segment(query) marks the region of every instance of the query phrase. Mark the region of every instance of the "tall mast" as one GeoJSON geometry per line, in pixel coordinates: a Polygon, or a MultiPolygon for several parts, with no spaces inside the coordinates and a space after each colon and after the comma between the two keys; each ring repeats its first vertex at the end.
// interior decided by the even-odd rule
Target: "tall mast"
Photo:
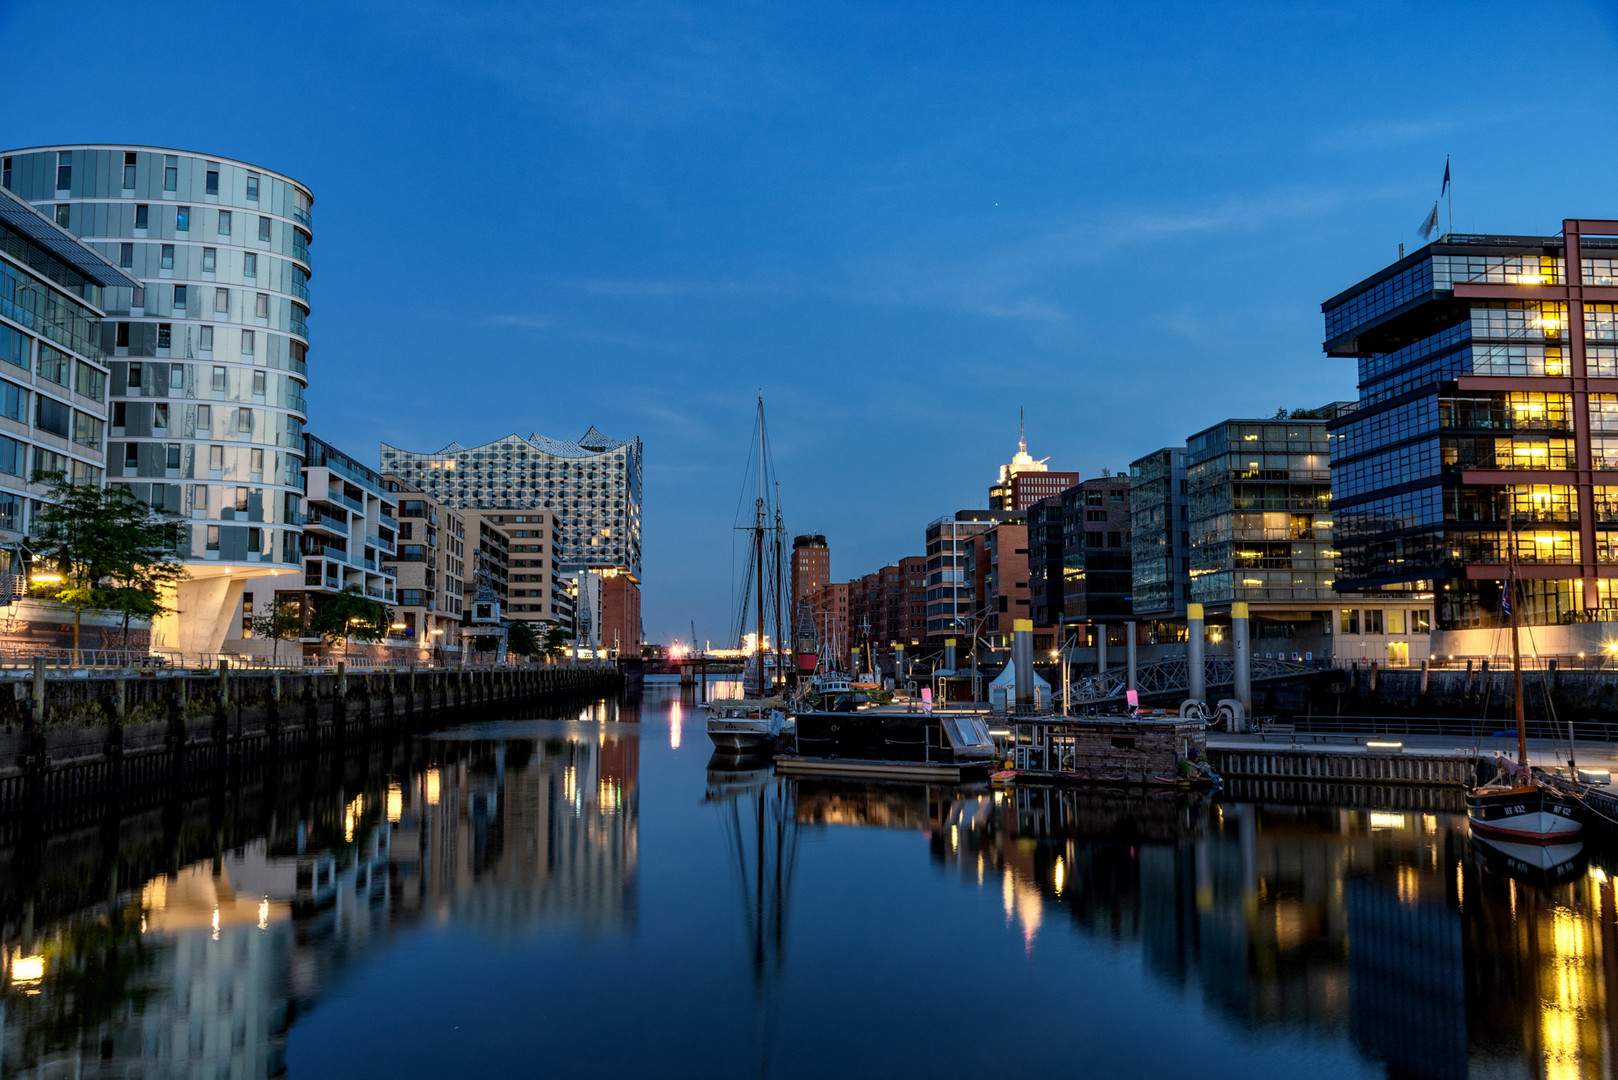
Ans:
{"type": "Polygon", "coordinates": [[[765,433],[761,390],[758,397],[758,409],[757,420],[759,436],[758,489],[754,532],[755,548],[754,558],[756,569],[756,634],[755,647],[758,675],[758,690],[761,697],[765,696],[764,636],[764,546],[765,506],[764,491],[765,449],[764,445],[765,433]]]}
{"type": "Polygon", "coordinates": [[[1518,765],[1524,767],[1528,764],[1525,729],[1525,714],[1519,641],[1519,604],[1515,589],[1517,578],[1517,557],[1514,525],[1516,491],[1508,489],[1508,591],[1513,673],[1515,718],[1518,747],[1518,765]]]}

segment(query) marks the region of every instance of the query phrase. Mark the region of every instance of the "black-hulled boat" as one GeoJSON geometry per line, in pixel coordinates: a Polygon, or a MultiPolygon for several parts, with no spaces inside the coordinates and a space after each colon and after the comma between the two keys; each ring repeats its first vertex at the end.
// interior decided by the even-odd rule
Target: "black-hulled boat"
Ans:
{"type": "Polygon", "coordinates": [[[777,771],[786,774],[896,779],[957,780],[986,777],[996,761],[996,748],[982,717],[967,714],[935,715],[884,710],[867,710],[856,712],[813,711],[796,714],[796,731],[787,737],[791,752],[777,757],[777,771]]]}

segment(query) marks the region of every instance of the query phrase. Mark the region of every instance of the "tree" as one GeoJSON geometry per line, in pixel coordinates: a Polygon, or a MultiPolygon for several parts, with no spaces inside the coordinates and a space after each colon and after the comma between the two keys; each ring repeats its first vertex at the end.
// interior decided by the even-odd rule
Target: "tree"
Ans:
{"type": "Polygon", "coordinates": [[[515,620],[507,624],[508,633],[507,640],[510,651],[519,656],[530,657],[542,654],[543,647],[531,623],[525,620],[515,620]]]}
{"type": "Polygon", "coordinates": [[[320,602],[310,623],[311,628],[322,635],[329,645],[346,650],[350,640],[377,644],[385,639],[392,619],[391,610],[364,595],[357,586],[349,585],[339,592],[326,597],[320,602]]]}
{"type": "Polygon", "coordinates": [[[155,509],[136,497],[128,485],[116,484],[104,488],[88,483],[71,483],[64,473],[40,471],[30,479],[50,489],[34,520],[40,534],[26,544],[53,573],[34,570],[32,591],[73,609],[75,658],[80,648],[85,609],[122,612],[126,645],[130,618],[154,618],[166,612],[160,591],[185,577],[185,569],[175,561],[189,533],[178,515],[155,509]]]}
{"type": "Polygon", "coordinates": [[[255,635],[272,640],[272,659],[278,659],[279,642],[300,636],[303,629],[303,615],[299,605],[276,595],[269,605],[252,618],[252,628],[255,635]]]}
{"type": "Polygon", "coordinates": [[[566,655],[572,635],[564,628],[557,624],[550,624],[545,631],[543,653],[548,658],[555,659],[566,655]]]}

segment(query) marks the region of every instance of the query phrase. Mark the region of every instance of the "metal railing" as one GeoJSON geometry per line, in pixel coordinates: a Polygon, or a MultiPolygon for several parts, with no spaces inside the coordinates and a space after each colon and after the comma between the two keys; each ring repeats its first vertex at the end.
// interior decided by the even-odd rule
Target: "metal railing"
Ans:
{"type": "MultiPolygon", "coordinates": [[[[1184,693],[1189,687],[1188,662],[1184,656],[1137,666],[1135,686],[1142,697],[1184,693]]],[[[1112,668],[1102,674],[1071,682],[1071,700],[1075,706],[1125,698],[1129,680],[1127,668],[1112,668]]],[[[1283,659],[1254,656],[1250,660],[1250,678],[1254,682],[1313,674],[1323,670],[1319,666],[1283,659]]],[[[1204,659],[1204,681],[1207,688],[1233,685],[1235,672],[1234,659],[1228,656],[1215,656],[1204,659]]],[[[1059,701],[1060,688],[1055,691],[1059,701]]]]}

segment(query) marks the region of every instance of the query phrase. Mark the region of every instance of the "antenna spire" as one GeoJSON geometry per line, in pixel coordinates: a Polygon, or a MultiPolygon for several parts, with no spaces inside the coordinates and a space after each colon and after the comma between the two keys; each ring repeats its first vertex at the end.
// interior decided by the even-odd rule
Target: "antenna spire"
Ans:
{"type": "Polygon", "coordinates": [[[1025,423],[1024,414],[1024,409],[1021,405],[1019,408],[1019,452],[1026,453],[1025,423]]]}

